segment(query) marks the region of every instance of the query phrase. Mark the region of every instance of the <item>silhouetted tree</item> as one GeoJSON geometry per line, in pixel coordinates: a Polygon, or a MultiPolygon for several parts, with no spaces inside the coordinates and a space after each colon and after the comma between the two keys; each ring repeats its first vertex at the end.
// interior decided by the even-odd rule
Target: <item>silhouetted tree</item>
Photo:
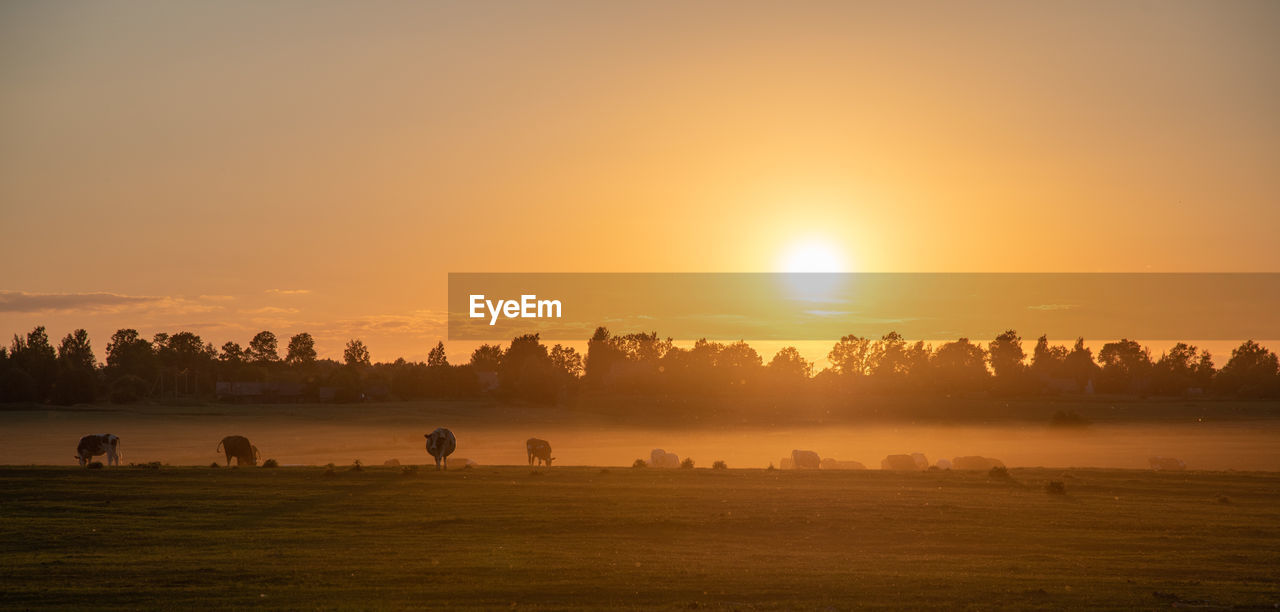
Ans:
{"type": "Polygon", "coordinates": [[[1134,392],[1145,392],[1149,384],[1152,366],[1148,350],[1135,341],[1124,339],[1120,341],[1105,344],[1099,353],[1098,359],[1101,365],[1098,381],[1099,390],[1115,393],[1134,392]]]}
{"type": "Polygon", "coordinates": [[[1212,371],[1212,361],[1207,352],[1198,353],[1196,347],[1180,342],[1161,356],[1152,367],[1152,390],[1157,393],[1169,395],[1177,395],[1182,394],[1193,388],[1202,389],[1203,367],[1207,366],[1212,371]]]}
{"type": "Polygon", "coordinates": [[[585,365],[585,379],[588,384],[595,385],[601,385],[605,383],[616,364],[622,361],[623,356],[613,342],[609,330],[604,327],[598,327],[589,340],[585,365]]]}
{"type": "Polygon", "coordinates": [[[1068,377],[1076,381],[1079,390],[1084,391],[1089,388],[1090,383],[1097,375],[1099,368],[1093,359],[1092,351],[1085,346],[1083,337],[1077,339],[1073,347],[1064,360],[1064,369],[1068,377]]]}
{"type": "Polygon", "coordinates": [[[1277,379],[1280,374],[1280,364],[1275,353],[1259,345],[1250,339],[1233,350],[1230,360],[1224,366],[1218,375],[1218,386],[1223,392],[1246,397],[1256,397],[1276,395],[1280,383],[1277,379]]]}
{"type": "Polygon", "coordinates": [[[287,353],[285,359],[286,364],[297,366],[307,366],[312,364],[316,361],[317,355],[315,348],[315,342],[312,336],[306,332],[302,332],[291,337],[287,349],[287,353]]]}
{"type": "Polygon", "coordinates": [[[49,340],[44,326],[37,326],[23,338],[14,334],[9,353],[12,366],[27,373],[33,382],[34,386],[35,401],[43,401],[50,398],[57,373],[56,353],[49,340]]]}
{"type": "Polygon", "coordinates": [[[264,364],[273,363],[279,361],[278,348],[278,342],[276,336],[271,331],[261,331],[253,337],[245,351],[245,358],[250,362],[257,364],[264,364]]]}
{"type": "Polygon", "coordinates": [[[501,347],[497,345],[483,344],[474,350],[471,356],[469,363],[476,371],[481,372],[496,373],[501,365],[503,355],[503,351],[501,347]]]}
{"type": "Polygon", "coordinates": [[[428,355],[427,364],[430,367],[436,367],[449,366],[443,342],[438,342],[436,346],[430,350],[428,355]]]}
{"type": "Polygon", "coordinates": [[[371,364],[370,352],[363,342],[359,339],[352,339],[347,343],[343,354],[345,363],[349,366],[367,366],[371,364]]]}
{"type": "Polygon", "coordinates": [[[555,368],[571,377],[576,379],[582,375],[584,369],[582,357],[575,349],[557,344],[550,349],[549,356],[552,364],[555,368]]]}
{"type": "Polygon", "coordinates": [[[1058,345],[1050,346],[1046,335],[1042,335],[1038,339],[1032,355],[1030,373],[1043,383],[1062,378],[1067,378],[1065,363],[1069,353],[1066,347],[1058,345]]]}
{"type": "Polygon", "coordinates": [[[807,380],[812,375],[812,364],[807,361],[795,347],[788,346],[781,349],[776,353],[767,366],[770,377],[777,383],[787,386],[793,386],[807,380]]]}
{"type": "Polygon", "coordinates": [[[942,344],[934,354],[932,364],[937,383],[942,390],[949,392],[975,391],[985,388],[990,375],[986,367],[985,352],[980,346],[972,343],[965,337],[956,341],[942,344]]]}
{"type": "Polygon", "coordinates": [[[867,339],[853,335],[846,335],[835,344],[828,355],[828,360],[837,373],[844,376],[863,376],[869,373],[872,362],[871,342],[867,339]]]}
{"type": "Polygon", "coordinates": [[[54,401],[61,404],[90,403],[95,399],[97,384],[96,359],[91,348],[87,332],[83,329],[78,329],[63,338],[58,349],[58,365],[57,376],[54,387],[54,401]]]}
{"type": "Polygon", "coordinates": [[[225,363],[232,364],[240,364],[245,361],[244,352],[239,344],[233,341],[229,341],[223,344],[219,360],[225,363]]]}
{"type": "Polygon", "coordinates": [[[890,385],[894,385],[907,374],[909,366],[907,360],[907,346],[905,341],[899,333],[894,331],[887,334],[872,344],[870,362],[870,371],[873,376],[890,385]]]}

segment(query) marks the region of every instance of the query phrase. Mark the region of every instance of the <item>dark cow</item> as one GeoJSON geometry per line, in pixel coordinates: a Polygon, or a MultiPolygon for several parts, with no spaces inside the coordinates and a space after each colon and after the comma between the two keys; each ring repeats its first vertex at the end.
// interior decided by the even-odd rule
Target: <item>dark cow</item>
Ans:
{"type": "Polygon", "coordinates": [[[214,452],[225,452],[227,466],[230,467],[232,458],[235,458],[238,466],[248,465],[252,466],[256,465],[259,455],[257,447],[252,445],[246,437],[236,435],[224,437],[214,452]]]}
{"type": "Polygon", "coordinates": [[[106,454],[108,465],[119,465],[119,438],[112,434],[91,434],[81,438],[78,444],[76,457],[81,467],[85,467],[94,456],[106,454]]]}
{"type": "Polygon", "coordinates": [[[453,433],[447,428],[439,428],[428,434],[424,434],[426,441],[426,450],[435,460],[438,470],[443,469],[447,469],[447,457],[456,450],[456,439],[453,433]]]}
{"type": "Polygon", "coordinates": [[[535,458],[540,466],[544,462],[548,468],[555,458],[551,456],[551,448],[548,442],[544,440],[536,438],[529,438],[526,443],[526,447],[529,465],[534,465],[535,458]]]}

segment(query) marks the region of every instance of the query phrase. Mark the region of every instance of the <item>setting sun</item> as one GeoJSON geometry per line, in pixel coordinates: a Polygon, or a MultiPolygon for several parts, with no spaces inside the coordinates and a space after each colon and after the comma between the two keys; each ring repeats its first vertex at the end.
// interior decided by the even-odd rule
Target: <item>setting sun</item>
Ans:
{"type": "Polygon", "coordinates": [[[838,273],[848,271],[846,256],[839,248],[829,242],[821,240],[805,240],[791,245],[783,254],[780,260],[781,271],[789,273],[838,273]]]}

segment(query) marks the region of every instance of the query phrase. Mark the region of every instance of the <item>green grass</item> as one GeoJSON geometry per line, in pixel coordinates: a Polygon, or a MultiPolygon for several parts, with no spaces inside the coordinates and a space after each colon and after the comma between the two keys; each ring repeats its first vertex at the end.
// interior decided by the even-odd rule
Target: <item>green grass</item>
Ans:
{"type": "Polygon", "coordinates": [[[0,606],[7,608],[181,608],[400,609],[410,608],[623,609],[1074,608],[1167,608],[1177,601],[1223,606],[1271,606],[1280,600],[1280,473],[1158,473],[1117,470],[1011,470],[1013,481],[995,481],[976,473],[803,472],[566,468],[493,467],[402,475],[398,469],[375,467],[356,473],[343,466],[329,479],[322,468],[172,468],[152,469],[0,468],[0,606]],[[1046,495],[1043,485],[1050,479],[1066,482],[1067,496],[1046,495]]]}

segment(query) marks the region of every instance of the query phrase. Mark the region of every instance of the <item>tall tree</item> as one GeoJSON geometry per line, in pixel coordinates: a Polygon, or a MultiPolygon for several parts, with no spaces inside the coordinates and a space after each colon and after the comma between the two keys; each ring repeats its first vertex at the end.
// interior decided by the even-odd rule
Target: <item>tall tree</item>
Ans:
{"type": "Polygon", "coordinates": [[[350,366],[367,366],[371,364],[370,352],[361,339],[352,339],[347,343],[343,354],[345,363],[350,366]]]}
{"type": "Polygon", "coordinates": [[[155,358],[151,343],[141,337],[136,329],[118,329],[112,336],[106,348],[106,368],[109,381],[124,376],[135,376],[147,380],[152,378],[155,358]]]}
{"type": "Polygon", "coordinates": [[[440,367],[449,366],[444,345],[442,341],[438,341],[437,345],[429,351],[428,355],[427,364],[430,367],[440,367]]]}
{"type": "Polygon", "coordinates": [[[232,341],[228,341],[222,346],[219,360],[225,363],[234,364],[239,364],[245,361],[244,351],[238,343],[232,341]]]}
{"type": "Polygon", "coordinates": [[[32,379],[37,400],[42,401],[50,397],[57,373],[56,351],[50,343],[44,326],[37,326],[23,338],[15,334],[10,349],[10,357],[14,366],[26,372],[32,379]]]}
{"type": "Polygon", "coordinates": [[[988,346],[988,357],[993,371],[997,379],[1012,380],[1023,374],[1025,354],[1022,347],[1022,339],[1015,330],[1008,330],[997,336],[988,346]]]}
{"type": "Polygon", "coordinates": [[[795,347],[787,346],[779,350],[771,360],[767,367],[771,377],[780,382],[789,383],[799,382],[810,378],[812,374],[812,364],[805,359],[795,347]]]}
{"type": "Polygon", "coordinates": [[[582,357],[574,348],[562,346],[561,344],[556,344],[551,349],[549,353],[550,360],[556,369],[574,378],[581,376],[584,369],[582,357]]]}
{"type": "Polygon", "coordinates": [[[1221,390],[1226,393],[1252,397],[1275,395],[1280,384],[1277,378],[1280,374],[1280,364],[1275,353],[1263,347],[1250,339],[1233,350],[1230,358],[1218,375],[1218,382],[1221,390]]]}
{"type": "Polygon", "coordinates": [[[1078,388],[1082,391],[1086,390],[1097,375],[1099,368],[1093,359],[1092,351],[1085,346],[1083,338],[1079,337],[1076,341],[1072,349],[1064,359],[1064,369],[1068,376],[1076,381],[1078,388]]]}
{"type": "Polygon", "coordinates": [[[276,336],[271,331],[261,331],[253,337],[244,353],[248,361],[259,364],[271,363],[279,361],[278,348],[278,342],[276,336]]]}
{"type": "Polygon", "coordinates": [[[83,329],[78,329],[63,338],[58,349],[58,364],[56,380],[54,386],[54,400],[60,404],[90,403],[95,399],[97,387],[96,359],[91,348],[87,332],[83,329]]]}
{"type": "Polygon", "coordinates": [[[314,339],[308,332],[303,332],[295,335],[290,338],[285,359],[285,363],[297,366],[304,366],[313,364],[316,360],[317,356],[314,339]]]}
{"type": "Polygon", "coordinates": [[[868,339],[853,335],[846,335],[835,344],[828,355],[828,359],[836,373],[847,376],[862,376],[869,373],[872,362],[871,343],[868,339]]]}
{"type": "Polygon", "coordinates": [[[1097,356],[1101,366],[1099,377],[1099,390],[1119,393],[1124,392],[1144,392],[1149,386],[1152,364],[1148,350],[1135,341],[1124,339],[1119,341],[1105,344],[1097,356]]]}
{"type": "Polygon", "coordinates": [[[472,354],[470,359],[470,363],[475,370],[479,372],[486,372],[495,373],[498,371],[502,361],[503,351],[499,345],[483,344],[475,349],[472,354]]]}

